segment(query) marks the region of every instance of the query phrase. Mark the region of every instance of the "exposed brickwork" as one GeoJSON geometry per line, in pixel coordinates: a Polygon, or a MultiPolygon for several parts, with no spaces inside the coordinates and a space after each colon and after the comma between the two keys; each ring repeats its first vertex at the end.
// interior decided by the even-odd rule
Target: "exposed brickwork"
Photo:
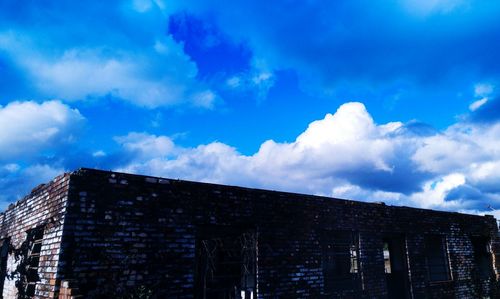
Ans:
{"type": "MultiPolygon", "coordinates": [[[[409,287],[412,298],[478,298],[483,295],[497,298],[498,283],[493,275],[490,279],[478,279],[470,236],[487,236],[491,240],[496,270],[500,265],[500,245],[495,218],[401,207],[396,207],[304,195],[155,178],[94,170],[82,169],[55,181],[60,190],[59,200],[54,200],[50,192],[32,194],[29,198],[38,198],[59,203],[50,211],[60,216],[68,189],[67,213],[60,225],[45,230],[43,250],[53,249],[52,264],[45,262],[42,281],[37,289],[40,298],[71,298],[72,292],[87,298],[117,298],[122,294],[153,292],[157,298],[194,298],[196,284],[197,238],[205,227],[214,227],[221,230],[227,227],[254,231],[257,238],[257,281],[259,298],[338,298],[387,298],[388,290],[384,271],[383,238],[397,236],[404,241],[409,277],[409,287]],[[325,231],[353,231],[359,238],[359,281],[353,288],[326,295],[322,247],[325,231]],[[445,236],[452,280],[443,282],[429,282],[424,240],[431,233],[445,236]],[[70,280],[72,285],[64,282],[58,294],[58,280],[70,280]],[[60,246],[64,249],[57,265],[57,253],[60,246]]],[[[19,244],[25,237],[25,231],[51,218],[41,212],[31,217],[32,225],[13,226],[16,222],[10,219],[2,229],[2,237],[9,236],[19,244]]],[[[13,289],[6,280],[4,295],[8,297],[13,289]]],[[[12,214],[15,209],[11,208],[3,215],[12,214]]]]}
{"type": "MultiPolygon", "coordinates": [[[[27,237],[27,231],[41,227],[43,230],[43,239],[41,247],[39,267],[38,272],[39,280],[36,285],[36,296],[42,298],[53,298],[58,286],[58,281],[57,270],[59,265],[60,249],[67,198],[69,175],[67,174],[58,177],[48,184],[37,187],[30,195],[14,204],[10,205],[6,211],[0,214],[1,225],[0,230],[1,239],[9,238],[10,242],[10,248],[7,263],[7,275],[16,271],[20,261],[15,259],[15,251],[20,249],[25,242],[27,237]]],[[[18,291],[16,287],[16,281],[19,281],[19,273],[13,278],[7,278],[4,283],[3,298],[16,298],[18,291]]]]}

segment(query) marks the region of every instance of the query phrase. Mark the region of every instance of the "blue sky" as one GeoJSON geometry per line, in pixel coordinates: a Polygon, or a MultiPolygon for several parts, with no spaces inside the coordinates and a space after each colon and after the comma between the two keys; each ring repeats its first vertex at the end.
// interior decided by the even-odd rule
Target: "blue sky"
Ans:
{"type": "Polygon", "coordinates": [[[320,1],[107,1],[29,1],[21,6],[17,1],[3,0],[0,4],[0,204],[5,206],[28,193],[30,189],[60,173],[82,167],[91,167],[185,179],[297,192],[436,209],[500,215],[500,102],[498,88],[500,76],[500,5],[494,1],[456,0],[320,1]]]}

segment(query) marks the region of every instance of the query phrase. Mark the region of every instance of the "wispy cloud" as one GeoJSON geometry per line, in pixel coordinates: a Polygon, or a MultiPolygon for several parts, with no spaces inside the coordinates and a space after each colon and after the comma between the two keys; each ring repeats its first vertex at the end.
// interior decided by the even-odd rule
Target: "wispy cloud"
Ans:
{"type": "Polygon", "coordinates": [[[243,42],[249,47],[253,59],[265,62],[271,70],[296,69],[305,87],[319,87],[318,91],[331,88],[347,80],[370,82],[379,84],[403,80],[420,84],[444,82],[466,68],[470,75],[499,75],[498,61],[495,54],[500,51],[500,44],[496,42],[499,28],[496,21],[500,8],[497,4],[471,0],[428,0],[422,1],[403,0],[381,3],[368,3],[364,1],[332,2],[271,3],[259,1],[223,1],[215,3],[211,1],[184,1],[169,12],[178,11],[196,16],[206,16],[233,40],[243,42]]]}
{"type": "Polygon", "coordinates": [[[28,8],[21,9],[19,13],[23,18],[20,22],[14,15],[0,14],[4,21],[0,23],[0,49],[10,61],[10,67],[24,73],[32,88],[36,89],[37,100],[56,98],[67,101],[114,97],[147,108],[182,105],[209,108],[214,105],[215,96],[200,99],[200,95],[213,94],[209,87],[197,78],[198,68],[184,52],[182,45],[173,40],[171,36],[165,34],[168,19],[155,3],[112,6],[101,11],[93,5],[86,7],[55,4],[48,15],[42,3],[31,3],[28,8]],[[81,18],[85,14],[96,15],[95,19],[81,18]],[[39,26],[28,26],[25,24],[36,21],[39,26]],[[107,22],[105,19],[116,21],[119,25],[107,22]],[[6,26],[6,20],[12,21],[6,26]]]}

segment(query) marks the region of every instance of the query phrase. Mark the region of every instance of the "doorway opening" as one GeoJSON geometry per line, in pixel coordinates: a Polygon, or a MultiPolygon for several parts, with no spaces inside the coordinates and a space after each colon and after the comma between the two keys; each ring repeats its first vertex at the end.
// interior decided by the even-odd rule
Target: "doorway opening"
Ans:
{"type": "Polygon", "coordinates": [[[389,299],[405,299],[410,298],[410,291],[408,275],[408,270],[404,237],[383,238],[383,250],[385,274],[389,299]]]}

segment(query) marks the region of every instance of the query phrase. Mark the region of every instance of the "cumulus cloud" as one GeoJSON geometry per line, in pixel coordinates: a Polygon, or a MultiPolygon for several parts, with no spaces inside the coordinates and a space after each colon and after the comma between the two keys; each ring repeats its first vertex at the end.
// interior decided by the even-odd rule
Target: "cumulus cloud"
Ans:
{"type": "Polygon", "coordinates": [[[115,137],[115,139],[125,150],[134,154],[137,158],[144,159],[152,158],[162,156],[169,156],[174,149],[174,145],[173,141],[169,138],[165,136],[158,136],[150,135],[143,133],[132,132],[127,135],[115,137]]]}
{"type": "MultiPolygon", "coordinates": [[[[296,188],[298,181],[314,178],[318,178],[315,184],[310,180],[308,187],[304,186],[300,189],[310,192],[320,192],[325,190],[322,185],[341,180],[334,176],[348,171],[354,173],[359,169],[365,168],[367,173],[383,172],[392,173],[398,166],[394,160],[398,145],[390,142],[391,136],[403,125],[398,122],[377,126],[361,103],[350,103],[341,106],[335,114],[327,114],[323,120],[315,121],[292,143],[277,143],[271,140],[264,142],[257,153],[251,156],[245,156],[238,153],[235,148],[217,142],[191,149],[176,149],[177,156],[173,159],[164,158],[172,152],[172,146],[159,152],[156,144],[162,143],[162,137],[133,133],[125,139],[130,141],[124,144],[124,149],[140,148],[142,152],[156,152],[156,158],[143,160],[144,155],[138,153],[138,164],[128,166],[127,170],[143,172],[151,171],[165,175],[188,176],[192,179],[239,183],[248,183],[248,180],[261,186],[269,187],[279,185],[296,188]]],[[[122,137],[116,140],[124,141],[122,137]]]]}
{"type": "Polygon", "coordinates": [[[447,207],[450,203],[445,202],[445,198],[451,190],[456,188],[465,184],[465,178],[463,174],[457,173],[453,173],[444,176],[432,181],[426,182],[424,186],[422,191],[411,195],[411,198],[421,206],[425,208],[440,208],[447,207]]]}
{"type": "Polygon", "coordinates": [[[154,157],[146,157],[139,153],[130,164],[123,166],[121,170],[197,180],[320,194],[335,195],[344,194],[331,190],[340,185],[353,184],[367,190],[379,190],[388,194],[396,190],[404,193],[419,187],[426,175],[424,172],[409,173],[406,177],[399,174],[407,172],[412,163],[409,157],[399,157],[410,149],[415,138],[398,133],[405,125],[397,122],[377,126],[362,103],[348,103],[341,106],[335,114],[327,114],[324,119],[311,123],[306,130],[290,143],[280,143],[270,140],[264,142],[256,153],[250,156],[242,155],[233,147],[217,142],[192,148],[173,147],[159,153],[155,144],[159,142],[161,137],[134,134],[133,145],[128,144],[125,148],[138,147],[147,152],[158,152],[154,157]],[[382,187],[376,185],[391,176],[395,183],[387,183],[382,187]],[[369,179],[380,176],[379,180],[369,179]],[[148,143],[148,147],[141,146],[148,143]]]}
{"type": "Polygon", "coordinates": [[[4,107],[0,107],[0,150],[1,154],[0,161],[5,161],[15,159],[27,158],[32,155],[40,153],[47,150],[54,150],[63,145],[74,141],[75,135],[84,122],[84,118],[79,111],[57,101],[50,101],[39,103],[29,101],[27,102],[12,102],[4,107]]]}
{"type": "Polygon", "coordinates": [[[327,114],[324,119],[314,121],[291,143],[280,143],[270,140],[263,143],[254,155],[242,155],[236,148],[217,142],[190,148],[175,145],[169,137],[134,133],[118,138],[125,151],[140,149],[128,162],[118,168],[123,171],[202,181],[309,193],[368,201],[384,201],[390,204],[407,205],[428,208],[452,210],[483,211],[500,208],[500,202],[497,171],[500,166],[500,143],[500,125],[482,125],[471,123],[458,123],[441,132],[426,128],[422,135],[423,124],[394,122],[383,124],[376,124],[362,103],[345,103],[333,114],[327,114]]]}
{"type": "MultiPolygon", "coordinates": [[[[500,123],[478,123],[461,121],[442,131],[438,131],[418,122],[391,122],[383,124],[376,123],[363,104],[352,102],[341,105],[335,113],[327,115],[322,119],[311,122],[293,142],[264,141],[256,153],[249,155],[241,154],[236,148],[218,141],[193,147],[186,147],[176,144],[171,137],[140,132],[134,132],[113,138],[120,148],[117,152],[94,151],[87,158],[91,161],[101,161],[105,167],[121,171],[176,178],[322,195],[368,201],[383,201],[389,204],[405,205],[438,209],[481,212],[489,212],[500,208],[500,190],[498,186],[500,162],[500,123]]],[[[47,150],[55,143],[71,140],[71,128],[79,125],[83,118],[78,112],[56,101],[45,103],[17,102],[0,109],[0,121],[24,124],[13,131],[3,129],[0,147],[1,151],[13,157],[19,157],[19,153],[35,147],[37,151],[47,150]]],[[[48,177],[64,170],[67,166],[50,166],[41,162],[27,167],[6,160],[0,167],[1,184],[7,188],[8,184],[27,186],[33,186],[35,172],[46,173],[48,177]]],[[[11,200],[28,190],[17,191],[9,187],[2,199],[11,200]]]]}
{"type": "Polygon", "coordinates": [[[478,153],[481,153],[481,148],[477,143],[464,136],[437,135],[422,139],[423,145],[417,149],[412,158],[417,164],[420,170],[429,171],[435,173],[441,173],[458,168],[473,162],[477,159],[478,153]],[[458,137],[465,137],[463,138],[456,138],[458,137]]]}

